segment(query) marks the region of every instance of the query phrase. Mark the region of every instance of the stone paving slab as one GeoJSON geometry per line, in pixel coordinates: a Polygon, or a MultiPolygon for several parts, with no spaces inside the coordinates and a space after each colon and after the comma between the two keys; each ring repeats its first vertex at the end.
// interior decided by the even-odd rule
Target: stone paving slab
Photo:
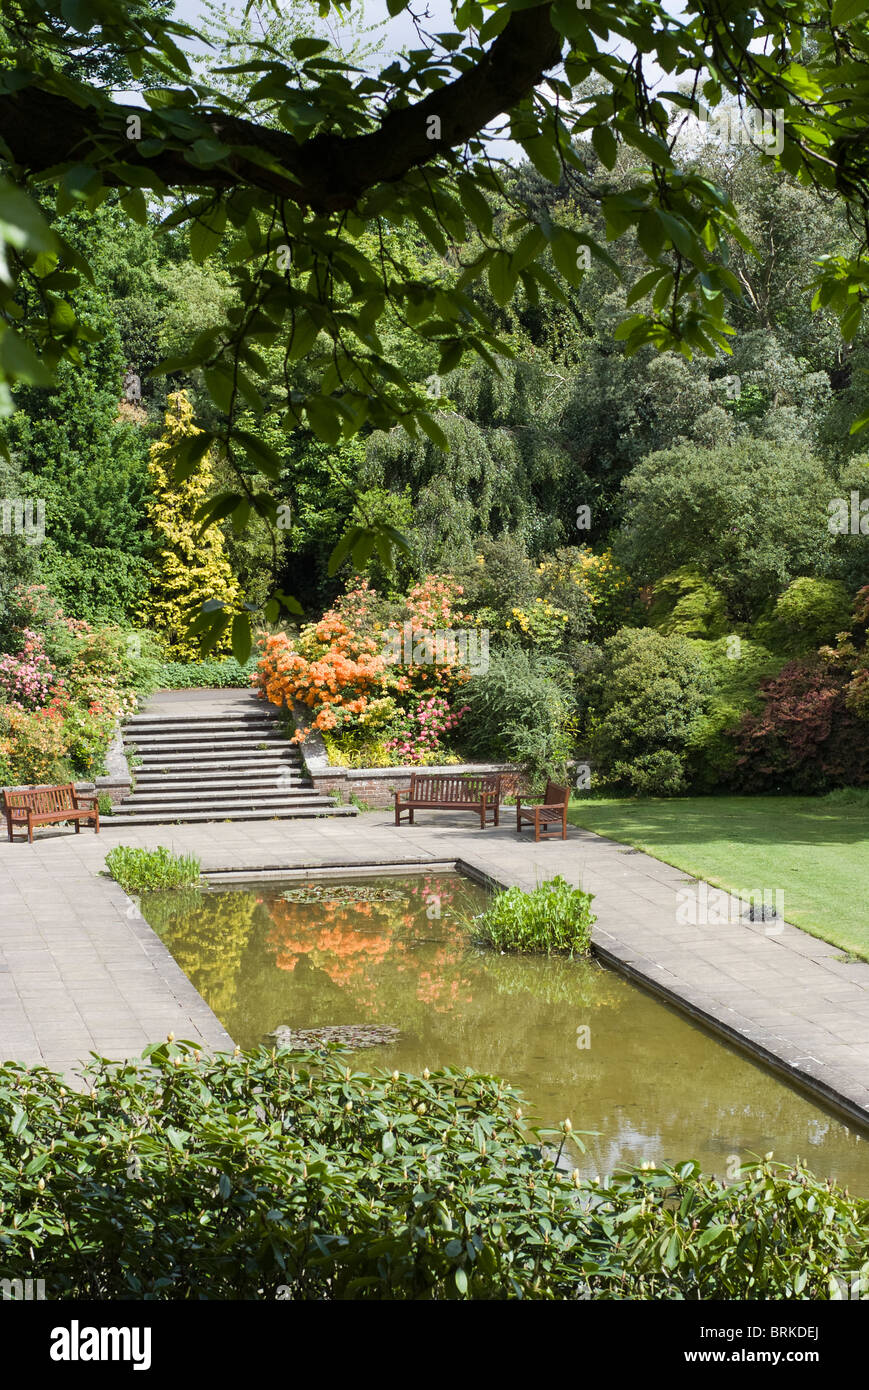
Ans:
{"type": "Polygon", "coordinates": [[[0,842],[0,1056],[68,1069],[91,1050],[128,1057],[169,1031],[215,1050],[230,1048],[233,1041],[118,885],[100,875],[106,852],[117,843],[197,854],[206,873],[374,865],[458,863],[477,876],[525,888],[558,874],[596,894],[594,944],[603,958],[761,1057],[860,1123],[869,1125],[869,963],[846,960],[840,950],[787,924],[732,921],[720,926],[696,926],[677,919],[677,893],[698,880],[662,862],[574,826],[566,839],[537,844],[508,824],[480,831],[470,815],[417,812],[417,824],[395,828],[390,812],[376,811],[348,820],[243,822],[127,827],[108,837],[61,827],[40,829],[34,844],[0,842]]]}

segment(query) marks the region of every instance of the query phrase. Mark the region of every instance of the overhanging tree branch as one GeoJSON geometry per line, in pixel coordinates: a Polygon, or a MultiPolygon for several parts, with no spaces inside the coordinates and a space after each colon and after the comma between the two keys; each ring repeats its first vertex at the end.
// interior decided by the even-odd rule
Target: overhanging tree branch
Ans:
{"type": "Polygon", "coordinates": [[[86,107],[36,84],[0,96],[0,135],[20,169],[33,178],[71,160],[96,166],[107,184],[124,182],[106,167],[106,153],[116,157],[119,137],[125,163],[146,169],[155,187],[201,187],[224,191],[247,183],[324,214],[353,206],[366,191],[381,183],[398,181],[411,170],[431,162],[437,153],[462,145],[532,93],[544,74],[559,63],[564,41],[550,23],[550,4],[514,13],[504,29],[471,70],[412,105],[390,111],[375,131],[348,138],[325,133],[300,143],[291,134],[209,108],[185,108],[201,119],[203,135],[218,133],[221,141],[233,147],[233,154],[220,163],[202,168],[177,144],[147,157],[124,135],[127,118],[152,119],[142,108],[103,102],[86,107]],[[265,167],[245,155],[245,148],[269,155],[275,166],[265,167]]]}

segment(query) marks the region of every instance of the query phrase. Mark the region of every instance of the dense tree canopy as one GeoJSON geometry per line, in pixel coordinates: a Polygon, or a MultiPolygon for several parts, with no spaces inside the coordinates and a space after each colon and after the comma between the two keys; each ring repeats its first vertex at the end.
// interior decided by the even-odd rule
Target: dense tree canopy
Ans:
{"type": "MultiPolygon", "coordinates": [[[[190,58],[196,35],[157,6],[93,0],[12,0],[0,23],[0,139],[6,166],[0,211],[8,261],[0,268],[0,373],[8,384],[48,385],[64,360],[74,362],[99,332],[82,313],[76,288],[93,273],[86,254],[60,221],[74,208],[93,212],[114,201],[143,226],[159,205],[164,229],[186,227],[195,263],[220,252],[228,285],[224,309],[156,370],[199,374],[204,430],[179,448],[175,466],[181,476],[217,441],[235,472],[234,490],[213,498],[212,517],[255,514],[274,523],[286,453],[267,441],[278,431],[305,429],[327,444],[400,423],[413,448],[471,441],[473,419],[446,427],[437,407],[451,405],[408,367],[427,361],[440,382],[472,351],[493,369],[534,336],[535,305],[562,303],[568,353],[571,316],[583,312],[583,284],[595,262],[629,289],[626,297],[600,286],[594,316],[603,337],[586,368],[606,371],[615,341],[634,353],[663,348],[720,361],[735,329],[772,334],[781,366],[774,395],[757,386],[756,412],[779,411],[775,428],[800,432],[800,411],[786,402],[818,366],[803,346],[810,309],[781,313],[810,254],[816,251],[814,307],[834,311],[846,345],[859,333],[867,265],[869,46],[861,0],[791,4],[696,1],[676,18],[655,0],[579,8],[572,3],[455,4],[453,32],[420,35],[420,46],[382,65],[353,66],[312,21],[241,49],[245,62],[222,61],[219,75],[190,58]],[[766,209],[744,217],[746,167],[729,151],[709,169],[694,157],[685,122],[723,104],[724,109],[780,114],[757,143],[766,209]],[[513,178],[497,154],[499,130],[521,145],[536,172],[513,178]],[[796,230],[787,202],[811,189],[823,214],[796,230]],[[118,100],[118,87],[139,86],[145,105],[118,100]]],[[[550,449],[514,438],[508,450],[535,474],[568,483],[560,510],[576,504],[577,479],[594,471],[569,447],[569,402],[550,449]]],[[[365,562],[377,544],[385,564],[398,532],[361,508],[334,558],[365,562]]],[[[126,313],[145,362],[162,334],[130,295],[126,313]]],[[[615,457],[593,500],[610,506],[627,459],[615,457]]],[[[728,405],[710,393],[706,433],[727,420],[728,405]]],[[[641,411],[642,449],[668,445],[641,411]]],[[[210,618],[215,641],[233,616],[219,609],[210,618]]]]}

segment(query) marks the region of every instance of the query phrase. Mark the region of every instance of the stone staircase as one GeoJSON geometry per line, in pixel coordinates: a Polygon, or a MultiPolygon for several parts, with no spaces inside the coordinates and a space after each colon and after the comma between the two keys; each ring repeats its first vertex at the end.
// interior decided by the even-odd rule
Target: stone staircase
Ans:
{"type": "Polygon", "coordinates": [[[245,691],[226,701],[184,698],[173,705],[167,696],[153,698],[142,712],[132,715],[123,728],[124,745],[134,781],[133,790],[104,821],[105,827],[190,822],[283,819],[329,815],[356,815],[355,807],[338,805],[332,797],[316,792],[304,770],[299,752],[282,731],[277,712],[245,691]]]}

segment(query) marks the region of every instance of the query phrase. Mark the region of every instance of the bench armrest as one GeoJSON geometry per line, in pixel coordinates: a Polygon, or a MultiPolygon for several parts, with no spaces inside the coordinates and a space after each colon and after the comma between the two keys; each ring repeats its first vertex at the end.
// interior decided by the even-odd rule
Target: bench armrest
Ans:
{"type": "Polygon", "coordinates": [[[400,800],[409,798],[411,790],[409,787],[405,789],[394,789],[393,794],[396,802],[400,801],[400,800]]]}

